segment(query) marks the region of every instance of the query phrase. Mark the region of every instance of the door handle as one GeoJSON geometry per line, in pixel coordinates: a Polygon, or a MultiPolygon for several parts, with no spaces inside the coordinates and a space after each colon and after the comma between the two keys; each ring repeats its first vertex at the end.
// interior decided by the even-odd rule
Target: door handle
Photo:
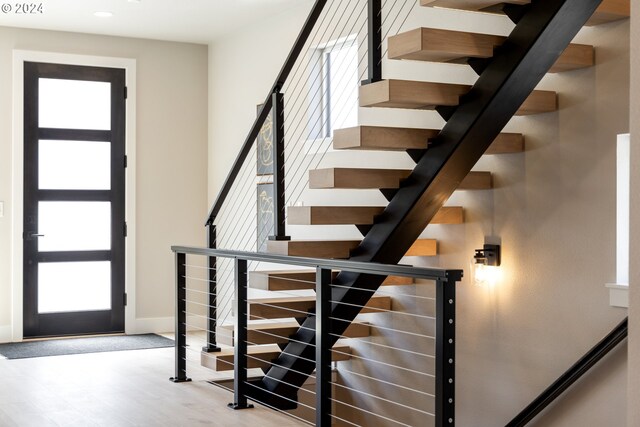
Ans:
{"type": "Polygon", "coordinates": [[[26,240],[33,240],[36,238],[41,237],[45,237],[45,235],[44,234],[40,234],[33,232],[29,233],[26,233],[26,240]]]}

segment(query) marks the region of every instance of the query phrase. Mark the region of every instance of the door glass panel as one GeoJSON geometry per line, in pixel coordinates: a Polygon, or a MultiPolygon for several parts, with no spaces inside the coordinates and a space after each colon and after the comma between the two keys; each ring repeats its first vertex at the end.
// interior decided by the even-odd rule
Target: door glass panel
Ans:
{"type": "Polygon", "coordinates": [[[111,144],[107,142],[63,141],[41,140],[39,144],[39,189],[48,189],[91,190],[109,190],[111,186],[111,173],[110,169],[111,157],[111,144]]]}
{"type": "Polygon", "coordinates": [[[39,128],[48,128],[80,129],[91,130],[111,130],[111,101],[110,97],[111,83],[105,82],[85,81],[39,78],[39,128]]]}
{"type": "Polygon", "coordinates": [[[105,310],[111,310],[111,297],[110,293],[111,281],[111,262],[107,261],[98,262],[79,262],[39,263],[38,268],[38,313],[105,310]]]}
{"type": "Polygon", "coordinates": [[[71,251],[94,250],[111,250],[111,202],[39,202],[38,207],[39,211],[38,220],[38,233],[45,236],[37,238],[39,251],[71,251]]]}

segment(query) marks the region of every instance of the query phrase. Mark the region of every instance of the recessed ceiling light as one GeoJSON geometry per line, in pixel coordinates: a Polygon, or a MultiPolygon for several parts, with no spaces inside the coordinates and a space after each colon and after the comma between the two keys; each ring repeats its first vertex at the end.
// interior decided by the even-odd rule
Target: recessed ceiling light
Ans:
{"type": "Polygon", "coordinates": [[[94,16],[102,18],[109,18],[113,16],[113,13],[105,11],[99,11],[94,13],[94,16]]]}

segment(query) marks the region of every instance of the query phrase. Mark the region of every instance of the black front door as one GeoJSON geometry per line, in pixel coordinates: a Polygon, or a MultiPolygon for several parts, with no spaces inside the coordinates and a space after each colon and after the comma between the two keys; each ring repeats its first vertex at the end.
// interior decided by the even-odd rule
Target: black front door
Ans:
{"type": "Polygon", "coordinates": [[[24,62],[24,320],[23,333],[25,337],[54,336],[124,332],[125,188],[125,70],[119,69],[24,62]]]}

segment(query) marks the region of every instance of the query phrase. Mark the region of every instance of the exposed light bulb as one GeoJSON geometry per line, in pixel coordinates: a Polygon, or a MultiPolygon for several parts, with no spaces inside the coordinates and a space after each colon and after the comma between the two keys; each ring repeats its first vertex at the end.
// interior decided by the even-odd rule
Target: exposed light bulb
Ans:
{"type": "Polygon", "coordinates": [[[474,278],[476,285],[484,287],[494,287],[498,282],[501,276],[501,272],[499,267],[493,266],[489,266],[482,264],[474,264],[474,278]]]}

